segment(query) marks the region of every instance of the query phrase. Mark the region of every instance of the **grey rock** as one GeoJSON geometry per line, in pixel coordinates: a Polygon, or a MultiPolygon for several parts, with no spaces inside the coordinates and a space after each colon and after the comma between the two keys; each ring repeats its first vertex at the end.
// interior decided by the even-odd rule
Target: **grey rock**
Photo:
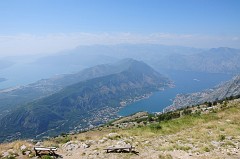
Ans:
{"type": "Polygon", "coordinates": [[[25,155],[29,156],[31,153],[31,151],[27,151],[26,150],[25,155]]]}
{"type": "Polygon", "coordinates": [[[116,138],[121,136],[117,133],[110,133],[106,136],[111,139],[116,138]]]}
{"type": "Polygon", "coordinates": [[[8,150],[7,152],[3,152],[2,157],[3,155],[3,158],[8,156],[9,154],[8,150]]]}
{"type": "Polygon", "coordinates": [[[226,139],[228,140],[232,140],[234,138],[231,136],[227,136],[226,139]]]}
{"type": "Polygon", "coordinates": [[[90,147],[91,146],[84,143],[80,146],[85,149],[90,147]]]}
{"type": "Polygon", "coordinates": [[[26,150],[27,147],[24,145],[23,144],[20,148],[21,151],[26,150]]]}
{"type": "Polygon", "coordinates": [[[79,148],[79,147],[78,143],[77,143],[70,141],[65,144],[61,146],[65,149],[63,150],[70,151],[75,150],[79,148]]]}
{"type": "Polygon", "coordinates": [[[220,143],[216,141],[212,141],[211,144],[216,147],[219,147],[220,145],[220,143]]]}
{"type": "Polygon", "coordinates": [[[38,142],[34,145],[37,146],[43,146],[43,143],[42,142],[38,142]]]}

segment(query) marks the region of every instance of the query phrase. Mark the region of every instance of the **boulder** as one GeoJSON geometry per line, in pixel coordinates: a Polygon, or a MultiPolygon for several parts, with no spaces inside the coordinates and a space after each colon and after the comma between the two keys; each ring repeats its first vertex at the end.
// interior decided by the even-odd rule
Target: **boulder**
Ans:
{"type": "Polygon", "coordinates": [[[34,145],[37,146],[43,146],[43,142],[38,142],[34,145]]]}
{"type": "Polygon", "coordinates": [[[110,139],[113,139],[120,138],[120,135],[117,133],[110,133],[106,136],[110,139]]]}
{"type": "Polygon", "coordinates": [[[80,146],[85,149],[90,147],[91,146],[85,143],[84,143],[80,146]]]}
{"type": "Polygon", "coordinates": [[[24,145],[23,144],[20,148],[21,151],[23,151],[27,149],[28,148],[24,145]]]}
{"type": "Polygon", "coordinates": [[[108,139],[109,138],[103,137],[102,139],[97,142],[100,143],[105,143],[108,139]]]}
{"type": "Polygon", "coordinates": [[[79,147],[78,143],[77,143],[70,141],[68,142],[63,145],[62,146],[64,150],[69,151],[75,150],[79,148],[79,147]]]}

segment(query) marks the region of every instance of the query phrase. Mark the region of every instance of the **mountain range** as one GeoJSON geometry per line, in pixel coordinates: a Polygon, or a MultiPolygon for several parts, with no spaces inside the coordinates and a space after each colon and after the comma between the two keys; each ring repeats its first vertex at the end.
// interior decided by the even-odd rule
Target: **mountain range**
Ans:
{"type": "MultiPolygon", "coordinates": [[[[102,70],[107,68],[102,65],[99,67],[92,68],[86,71],[85,78],[83,76],[81,81],[63,88],[52,94],[37,100],[18,106],[1,118],[0,123],[1,130],[0,131],[0,140],[8,140],[29,137],[33,138],[37,137],[38,138],[50,135],[56,135],[62,132],[67,132],[71,130],[75,130],[77,131],[104,123],[111,119],[115,118],[117,115],[117,111],[122,107],[120,103],[130,99],[133,99],[163,88],[168,86],[169,80],[157,72],[145,63],[130,59],[126,59],[115,65],[119,67],[111,67],[110,72],[100,73],[97,69],[102,70]],[[87,77],[91,76],[91,80],[87,77]],[[92,73],[96,71],[98,73],[92,73]]],[[[71,83],[73,78],[69,78],[69,76],[57,81],[60,83],[65,80],[71,83]]]]}
{"type": "Polygon", "coordinates": [[[98,64],[111,62],[115,62],[120,59],[125,58],[131,58],[143,61],[150,65],[157,70],[165,70],[169,71],[173,70],[190,71],[200,72],[217,73],[239,73],[240,67],[239,61],[240,59],[240,50],[231,48],[223,47],[207,49],[190,48],[186,47],[170,46],[147,44],[121,44],[117,45],[102,45],[84,46],[80,46],[72,50],[58,54],[36,60],[38,64],[47,64],[52,66],[63,65],[79,65],[80,62],[83,65],[90,66],[97,63],[98,64]]]}
{"type": "MultiPolygon", "coordinates": [[[[239,73],[240,71],[240,63],[238,62],[240,59],[240,50],[221,47],[223,48],[215,48],[195,54],[187,55],[180,55],[176,54],[174,55],[170,55],[166,60],[165,58],[166,63],[161,63],[168,67],[168,69],[182,70],[189,71],[201,72],[218,73],[239,73]]],[[[164,67],[163,65],[160,67],[164,67]]]]}

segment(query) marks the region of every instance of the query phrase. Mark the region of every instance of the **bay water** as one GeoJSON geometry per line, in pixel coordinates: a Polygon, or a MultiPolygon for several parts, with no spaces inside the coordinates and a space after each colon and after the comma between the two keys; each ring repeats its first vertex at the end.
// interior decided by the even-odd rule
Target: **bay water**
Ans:
{"type": "Polygon", "coordinates": [[[160,112],[165,108],[170,105],[171,105],[176,95],[181,93],[182,94],[197,92],[202,91],[206,89],[212,88],[217,85],[230,79],[234,76],[230,74],[214,73],[201,73],[197,72],[181,71],[171,71],[166,73],[168,77],[168,78],[174,81],[175,87],[173,88],[167,88],[163,91],[154,92],[149,98],[145,99],[143,99],[134,103],[132,103],[122,108],[118,113],[118,115],[123,116],[125,116],[133,114],[140,111],[146,111],[151,113],[156,112],[160,112]]]}

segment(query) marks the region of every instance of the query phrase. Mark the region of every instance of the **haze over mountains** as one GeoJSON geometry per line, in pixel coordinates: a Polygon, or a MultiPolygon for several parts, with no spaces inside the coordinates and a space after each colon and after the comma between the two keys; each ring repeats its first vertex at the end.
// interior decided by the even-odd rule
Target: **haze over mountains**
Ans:
{"type": "Polygon", "coordinates": [[[43,57],[30,57],[35,60],[24,61],[18,58],[4,58],[4,61],[9,61],[10,65],[4,65],[5,68],[0,70],[0,78],[4,78],[8,80],[0,83],[0,88],[6,88],[16,86],[29,84],[41,79],[45,79],[58,74],[75,73],[85,68],[91,67],[100,64],[113,63],[125,58],[131,58],[145,62],[161,73],[166,73],[172,70],[194,71],[199,72],[224,73],[239,73],[240,64],[239,63],[240,51],[237,49],[227,48],[203,49],[175,46],[169,46],[149,44],[121,44],[117,45],[100,45],[80,46],[74,49],[61,52],[56,54],[43,57]]]}
{"type": "MultiPolygon", "coordinates": [[[[14,57],[8,58],[6,57],[2,60],[0,68],[7,68],[7,71],[14,73],[14,69],[22,74],[32,67],[41,70],[41,66],[43,68],[40,74],[46,74],[51,71],[48,75],[60,74],[70,72],[76,72],[86,68],[100,64],[112,63],[125,58],[132,58],[137,60],[141,60],[147,63],[159,71],[164,70],[179,70],[192,71],[211,72],[234,73],[239,72],[239,65],[238,61],[240,56],[240,51],[237,49],[228,48],[202,49],[191,48],[187,47],[173,46],[169,46],[149,44],[120,44],[118,45],[100,45],[80,46],[74,49],[61,52],[54,55],[49,55],[44,57],[36,58],[35,56],[35,61],[28,61],[23,63],[19,57],[13,58],[14,57]],[[23,64],[27,65],[20,70],[19,70],[23,64]],[[18,68],[14,68],[14,63],[17,67],[18,68]],[[46,67],[50,70],[46,70],[45,66],[46,67]],[[22,65],[17,65],[19,63],[22,65]]],[[[0,77],[5,78],[11,80],[11,76],[5,72],[1,71],[0,77]]],[[[32,70],[27,73],[33,73],[32,70]]],[[[48,76],[42,76],[45,78],[48,76]]]]}
{"type": "MultiPolygon", "coordinates": [[[[136,98],[140,98],[149,93],[156,91],[160,88],[169,86],[171,80],[159,74],[158,72],[165,74],[174,71],[204,72],[209,73],[237,74],[240,73],[240,50],[229,48],[200,49],[184,47],[170,46],[147,44],[123,44],[119,45],[105,45],[83,46],[54,55],[42,57],[26,63],[28,67],[34,66],[43,67],[46,72],[50,71],[57,68],[68,68],[76,73],[56,75],[49,78],[41,79],[30,84],[0,90],[0,126],[4,128],[0,131],[2,140],[7,137],[14,139],[21,137],[41,137],[49,135],[55,135],[61,132],[67,132],[71,130],[78,130],[103,123],[117,116],[117,112],[121,106],[119,103],[136,98]],[[146,62],[148,64],[131,59],[119,60],[126,57],[132,58],[146,62]],[[98,112],[98,119],[95,120],[93,114],[98,112]],[[27,131],[30,127],[31,131],[27,131]]],[[[198,100],[194,98],[194,102],[203,102],[205,100],[198,100]]],[[[6,65],[7,69],[11,69],[13,65],[6,65]]],[[[37,73],[41,74],[41,71],[33,69],[37,73]]]]}
{"type": "Polygon", "coordinates": [[[196,71],[202,72],[221,73],[235,73],[239,72],[240,65],[238,61],[239,61],[240,57],[240,50],[236,49],[221,47],[222,48],[204,49],[200,49],[184,47],[170,46],[147,44],[125,44],[120,45],[103,45],[85,46],[81,46],[75,49],[61,55],[52,56],[40,59],[36,62],[43,64],[47,64],[55,66],[60,64],[67,65],[71,60],[71,65],[76,65],[80,63],[86,65],[90,65],[98,63],[108,63],[119,59],[126,58],[133,58],[138,60],[142,60],[159,70],[166,69],[173,70],[196,71]]]}

